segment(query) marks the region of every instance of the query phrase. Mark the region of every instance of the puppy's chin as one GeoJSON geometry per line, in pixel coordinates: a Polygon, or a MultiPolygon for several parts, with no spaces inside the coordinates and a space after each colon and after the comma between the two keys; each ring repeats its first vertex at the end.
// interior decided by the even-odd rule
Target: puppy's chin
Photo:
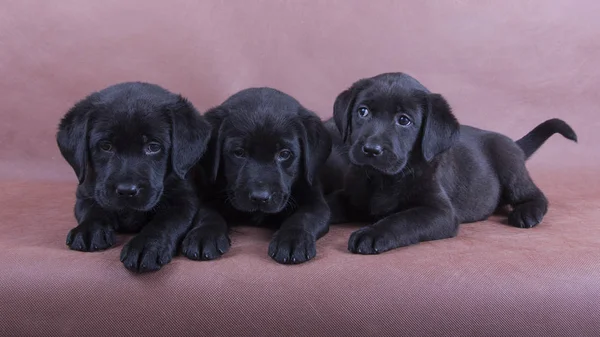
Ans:
{"type": "Polygon", "coordinates": [[[267,214],[275,214],[280,212],[284,210],[288,202],[288,198],[287,194],[283,195],[279,193],[273,196],[272,200],[266,203],[262,204],[258,204],[251,202],[248,198],[244,196],[239,193],[234,193],[233,195],[229,195],[229,202],[236,210],[247,213],[261,212],[267,214]]]}
{"type": "Polygon", "coordinates": [[[142,195],[128,199],[123,199],[116,196],[110,196],[104,191],[98,190],[96,191],[95,200],[103,209],[111,211],[126,211],[128,210],[140,212],[147,212],[152,210],[158,203],[162,195],[162,188],[159,190],[152,190],[147,192],[142,195]]]}
{"type": "Polygon", "coordinates": [[[399,158],[395,155],[386,151],[381,155],[376,157],[368,156],[363,153],[361,149],[362,146],[354,145],[349,152],[349,160],[354,165],[364,167],[368,167],[384,175],[395,175],[400,173],[405,168],[407,161],[405,158],[399,158]]]}

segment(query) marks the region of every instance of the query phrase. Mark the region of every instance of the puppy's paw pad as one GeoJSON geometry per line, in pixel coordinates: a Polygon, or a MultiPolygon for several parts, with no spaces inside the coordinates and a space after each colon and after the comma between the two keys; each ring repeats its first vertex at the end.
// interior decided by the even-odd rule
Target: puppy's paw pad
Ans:
{"type": "Polygon", "coordinates": [[[84,224],[70,230],[67,235],[66,244],[73,250],[89,252],[105,250],[105,249],[109,248],[115,244],[115,232],[110,228],[99,224],[93,225],[84,224]]]}
{"type": "Polygon", "coordinates": [[[522,205],[515,207],[513,211],[509,214],[508,219],[508,223],[512,226],[520,228],[531,228],[539,224],[542,220],[546,212],[545,208],[532,205],[522,205]]]}
{"type": "Polygon", "coordinates": [[[170,244],[150,237],[136,236],[124,246],[121,252],[121,261],[128,270],[141,273],[146,272],[157,271],[164,265],[170,262],[173,257],[173,249],[170,244]]]}
{"type": "Polygon", "coordinates": [[[297,264],[305,262],[316,256],[316,239],[306,231],[302,230],[280,230],[274,234],[274,236],[269,246],[268,253],[275,261],[285,264],[297,264]]]}
{"type": "Polygon", "coordinates": [[[380,230],[371,226],[362,228],[352,233],[348,242],[348,250],[353,253],[362,254],[378,254],[398,247],[399,246],[394,237],[390,231],[380,230]]]}
{"type": "Polygon", "coordinates": [[[192,260],[210,260],[217,259],[228,251],[231,245],[231,241],[226,232],[209,228],[202,228],[194,229],[187,234],[182,244],[182,254],[192,260]]]}

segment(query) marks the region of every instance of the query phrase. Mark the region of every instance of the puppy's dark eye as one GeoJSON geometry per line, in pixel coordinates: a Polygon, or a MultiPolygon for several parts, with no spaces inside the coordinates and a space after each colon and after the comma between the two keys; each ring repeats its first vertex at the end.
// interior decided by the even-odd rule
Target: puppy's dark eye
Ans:
{"type": "Polygon", "coordinates": [[[407,126],[411,124],[411,121],[409,117],[405,115],[402,115],[398,117],[396,121],[397,123],[398,124],[402,126],[407,126]]]}
{"type": "Polygon", "coordinates": [[[107,141],[103,141],[99,143],[99,147],[102,151],[107,152],[112,152],[112,150],[113,148],[111,143],[107,141]]]}
{"type": "Polygon", "coordinates": [[[157,143],[150,143],[146,146],[145,153],[149,155],[155,154],[161,151],[162,149],[161,145],[157,143]]]}
{"type": "Polygon", "coordinates": [[[246,153],[245,153],[244,149],[240,148],[237,148],[233,150],[233,155],[238,158],[242,158],[245,157],[246,153]]]}
{"type": "Polygon", "coordinates": [[[358,108],[358,115],[362,118],[363,118],[367,117],[370,113],[369,109],[367,107],[363,106],[362,106],[358,108]]]}
{"type": "Polygon", "coordinates": [[[278,161],[284,161],[288,160],[292,157],[292,153],[290,150],[284,149],[278,152],[276,157],[278,161]]]}

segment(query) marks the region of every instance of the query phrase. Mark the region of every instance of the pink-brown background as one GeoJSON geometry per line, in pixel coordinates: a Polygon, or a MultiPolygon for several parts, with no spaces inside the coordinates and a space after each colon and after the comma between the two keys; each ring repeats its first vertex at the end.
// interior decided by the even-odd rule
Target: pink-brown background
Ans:
{"type": "Polygon", "coordinates": [[[233,0],[229,1],[5,0],[0,5],[0,266],[0,332],[27,335],[105,334],[152,335],[226,335],[246,333],[250,335],[405,335],[592,335],[600,329],[600,232],[598,228],[600,112],[600,1],[503,1],[354,1],[233,0]],[[337,227],[319,243],[319,257],[304,266],[278,266],[265,255],[269,233],[245,228],[234,236],[234,248],[223,260],[197,264],[180,258],[155,275],[131,276],[118,262],[119,247],[103,253],[87,254],[68,251],[64,243],[65,232],[75,224],[71,212],[76,178],[60,155],[53,139],[58,121],[71,105],[89,93],[119,81],[150,81],[187,96],[201,111],[219,103],[238,90],[252,86],[272,86],[291,94],[324,118],[329,117],[337,94],[357,79],[389,71],[405,71],[433,90],[446,95],[461,122],[519,137],[544,120],[558,116],[574,127],[580,139],[578,145],[556,136],[550,139],[528,163],[533,177],[548,195],[552,208],[541,227],[523,231],[503,225],[501,219],[463,226],[459,237],[402,249],[375,257],[352,256],[344,250],[347,237],[357,226],[337,227]]]}

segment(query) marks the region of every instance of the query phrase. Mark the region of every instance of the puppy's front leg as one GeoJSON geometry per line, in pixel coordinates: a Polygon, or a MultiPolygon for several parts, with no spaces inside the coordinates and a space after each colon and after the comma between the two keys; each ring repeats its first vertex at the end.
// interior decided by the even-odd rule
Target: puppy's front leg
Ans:
{"type": "Polygon", "coordinates": [[[193,260],[210,260],[218,258],[229,250],[231,243],[228,233],[228,227],[224,218],[215,210],[208,206],[201,206],[198,212],[194,225],[184,238],[182,245],[182,254],[193,260]]]}
{"type": "Polygon", "coordinates": [[[330,210],[322,195],[319,191],[314,191],[296,211],[282,223],[281,227],[274,235],[270,243],[268,250],[268,254],[276,261],[280,263],[291,264],[295,264],[305,262],[316,256],[316,240],[325,235],[329,229],[330,210]]]}
{"type": "Polygon", "coordinates": [[[178,245],[188,229],[191,225],[197,209],[196,201],[192,197],[188,198],[183,197],[176,200],[170,200],[167,205],[159,206],[159,209],[150,222],[144,226],[140,233],[130,240],[123,248],[121,254],[121,260],[127,269],[136,272],[146,272],[159,270],[164,265],[170,262],[176,253],[178,245]]]}
{"type": "Polygon", "coordinates": [[[75,207],[75,216],[78,222],[78,226],[70,230],[67,235],[66,244],[73,250],[88,252],[104,250],[111,247],[115,244],[115,237],[114,224],[108,213],[98,205],[90,198],[85,198],[78,195],[75,207]]]}
{"type": "Polygon", "coordinates": [[[423,206],[412,208],[393,214],[382,219],[370,226],[364,227],[354,232],[350,237],[348,244],[348,248],[352,253],[365,254],[378,254],[396,248],[415,244],[419,242],[448,238],[455,236],[457,232],[459,224],[450,207],[423,206]]]}

